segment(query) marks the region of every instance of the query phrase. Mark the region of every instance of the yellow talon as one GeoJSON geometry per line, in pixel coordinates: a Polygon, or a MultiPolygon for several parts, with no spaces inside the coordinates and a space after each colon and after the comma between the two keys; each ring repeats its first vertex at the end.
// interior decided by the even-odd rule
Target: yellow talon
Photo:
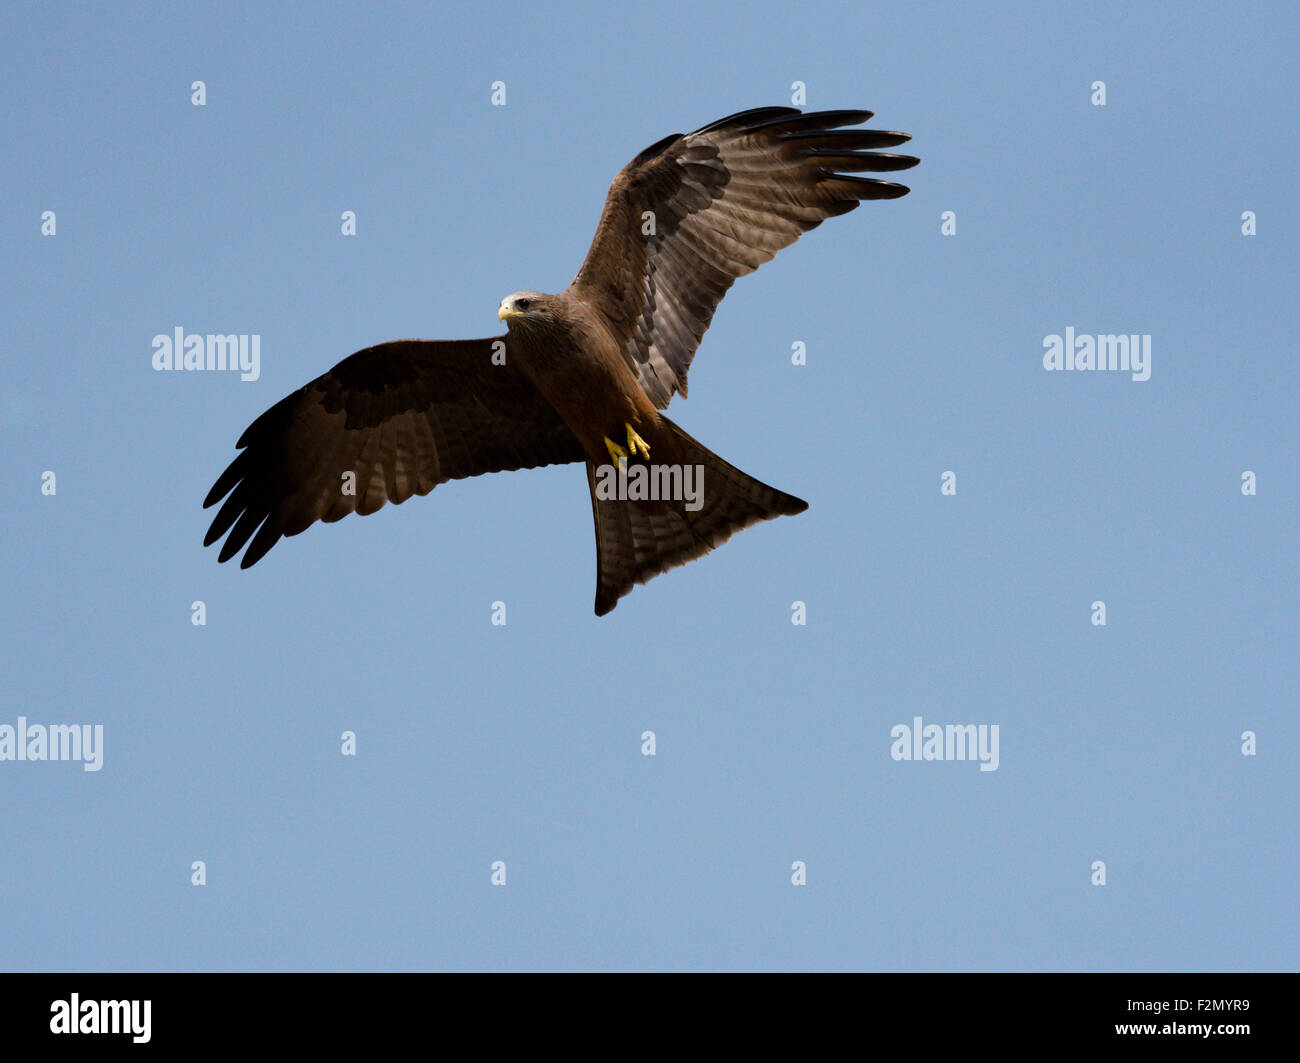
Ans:
{"type": "Polygon", "coordinates": [[[630,454],[634,458],[639,454],[648,459],[650,455],[650,449],[648,444],[635,430],[630,423],[624,423],[627,435],[627,449],[612,441],[609,437],[605,437],[604,441],[612,460],[624,466],[630,454]]]}
{"type": "Polygon", "coordinates": [[[610,438],[605,437],[604,441],[612,460],[617,464],[622,465],[626,463],[628,452],[621,446],[615,443],[610,438]]]}
{"type": "Polygon", "coordinates": [[[626,424],[628,447],[633,457],[637,455],[638,449],[647,460],[650,456],[650,449],[647,443],[636,432],[630,423],[626,424]]]}

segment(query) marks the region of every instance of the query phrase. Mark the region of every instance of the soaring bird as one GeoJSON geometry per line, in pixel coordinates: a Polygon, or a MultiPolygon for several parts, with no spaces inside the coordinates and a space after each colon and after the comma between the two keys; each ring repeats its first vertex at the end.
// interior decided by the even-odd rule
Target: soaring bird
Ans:
{"type": "Polygon", "coordinates": [[[205,547],[226,536],[218,557],[224,563],[247,545],[240,567],[255,565],[283,536],[422,495],[447,480],[558,463],[585,462],[598,550],[595,613],[604,616],[637,584],[702,555],[752,523],[805,510],[807,503],[757,481],[716,456],[662,414],[676,392],[686,398],[688,366],[729,286],[826,219],[853,211],[862,200],[896,199],[910,190],[901,184],[859,174],[898,171],[918,164],[918,158],[881,151],[911,139],[903,133],[853,129],[873,116],[862,109],[804,113],[786,106],[743,111],[685,134],[668,136],[636,155],[611,184],[593,242],[573,282],[558,295],[521,290],[500,301],[506,335],[472,340],[397,340],[360,350],[274,405],[253,422],[238,440],[239,453],[205,496],[205,509],[225,499],[206,534],[205,547]]]}

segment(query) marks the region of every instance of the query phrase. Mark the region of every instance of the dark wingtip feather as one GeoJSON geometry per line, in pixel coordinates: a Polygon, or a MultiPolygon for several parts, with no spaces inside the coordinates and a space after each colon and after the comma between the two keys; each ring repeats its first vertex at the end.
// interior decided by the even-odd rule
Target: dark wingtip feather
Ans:
{"type": "Polygon", "coordinates": [[[854,186],[852,190],[844,189],[847,193],[861,200],[896,199],[908,194],[910,187],[898,183],[841,174],[837,174],[827,180],[826,185],[846,184],[854,186]]]}
{"type": "Polygon", "coordinates": [[[224,535],[242,512],[243,506],[236,499],[232,498],[227,500],[212,522],[205,536],[203,545],[207,547],[211,545],[224,535]]]}
{"type": "Polygon", "coordinates": [[[236,456],[219,477],[208,493],[203,503],[203,508],[209,508],[231,491],[234,486],[244,477],[244,470],[247,463],[247,451],[236,456]]]}
{"type": "Polygon", "coordinates": [[[796,107],[767,107],[756,108],[734,113],[693,131],[691,135],[707,133],[721,128],[744,124],[752,129],[766,122],[782,120],[802,113],[796,107]]]}
{"type": "MultiPolygon", "coordinates": [[[[230,532],[221,549],[219,556],[219,561],[225,561],[236,554],[252,536],[269,514],[246,509],[241,515],[230,532]]],[[[246,563],[240,567],[247,567],[246,563]]]]}
{"type": "Polygon", "coordinates": [[[240,565],[241,569],[246,569],[257,563],[282,537],[281,530],[269,516],[258,530],[243,557],[240,565]]]}
{"type": "Polygon", "coordinates": [[[816,141],[818,146],[854,150],[871,150],[898,146],[911,140],[911,135],[896,131],[876,130],[818,130],[798,130],[783,136],[782,140],[797,148],[800,141],[809,140],[816,141]]]}
{"type": "Polygon", "coordinates": [[[867,121],[874,116],[874,112],[867,110],[829,110],[804,113],[796,111],[792,114],[771,117],[748,126],[748,132],[754,132],[768,130],[779,131],[783,137],[807,131],[828,131],[843,126],[857,125],[867,121]]]}
{"type": "Polygon", "coordinates": [[[915,167],[920,161],[917,157],[890,153],[871,152],[865,153],[847,153],[833,149],[828,148],[809,151],[806,157],[817,161],[829,172],[891,172],[915,167]]]}

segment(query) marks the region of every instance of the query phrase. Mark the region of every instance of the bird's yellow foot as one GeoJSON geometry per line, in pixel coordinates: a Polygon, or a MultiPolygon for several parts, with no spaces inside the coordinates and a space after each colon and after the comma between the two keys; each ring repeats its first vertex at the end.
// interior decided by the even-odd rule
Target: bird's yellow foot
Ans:
{"type": "Polygon", "coordinates": [[[628,451],[620,445],[615,443],[610,438],[605,437],[604,442],[610,454],[612,460],[617,464],[622,465],[626,463],[628,451]]]}
{"type": "Polygon", "coordinates": [[[627,444],[626,448],[614,442],[608,437],[604,437],[604,442],[610,454],[612,460],[621,465],[625,464],[629,455],[634,458],[639,454],[647,459],[650,455],[650,449],[648,444],[635,430],[630,423],[624,423],[627,435],[627,444]]]}
{"type": "Polygon", "coordinates": [[[648,444],[638,435],[629,422],[626,426],[628,447],[633,457],[637,456],[638,450],[648,460],[650,456],[650,449],[648,444]]]}

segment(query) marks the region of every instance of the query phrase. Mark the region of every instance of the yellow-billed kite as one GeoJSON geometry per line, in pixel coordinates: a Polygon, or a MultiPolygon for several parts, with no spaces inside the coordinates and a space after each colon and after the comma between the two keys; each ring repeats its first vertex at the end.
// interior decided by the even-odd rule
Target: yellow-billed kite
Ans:
{"type": "Polygon", "coordinates": [[[898,198],[908,187],[856,174],[905,170],[918,159],[874,150],[898,146],[910,138],[897,132],[844,129],[868,121],[871,111],[802,112],[775,107],[744,111],[685,135],[669,136],[637,155],[615,178],[587,258],[569,288],[555,295],[523,290],[503,299],[497,315],[509,325],[505,336],[463,341],[399,340],[360,350],[260,415],[238,440],[240,452],[206,496],[205,509],[226,497],[204,540],[208,546],[229,532],[218,557],[224,563],[248,544],[240,567],[255,564],[283,536],[425,494],[448,479],[585,460],[594,514],[598,566],[595,612],[604,616],[637,583],[700,556],[751,523],[807,509],[807,503],[760,483],[716,456],[659,413],[677,392],[687,395],[687,369],[727,288],[827,218],[851,212],[861,200],[898,198]]]}

